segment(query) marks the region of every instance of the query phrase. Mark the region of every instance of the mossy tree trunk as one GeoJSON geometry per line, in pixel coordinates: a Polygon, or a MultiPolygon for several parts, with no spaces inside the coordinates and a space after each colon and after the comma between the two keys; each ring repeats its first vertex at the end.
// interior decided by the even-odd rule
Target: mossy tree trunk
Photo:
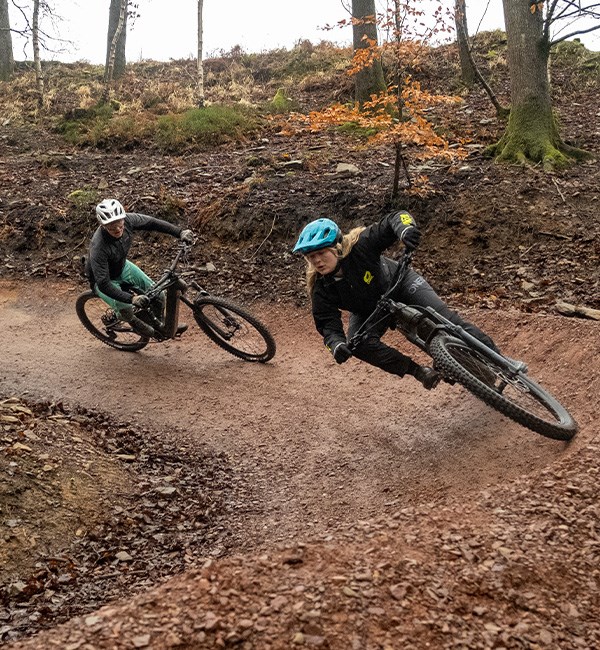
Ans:
{"type": "Polygon", "coordinates": [[[544,17],[542,11],[531,12],[529,3],[522,0],[503,0],[507,40],[508,61],[511,83],[511,108],[506,131],[498,143],[488,149],[500,161],[523,163],[540,163],[547,169],[565,166],[574,158],[586,157],[585,152],[566,145],[561,139],[552,108],[548,71],[550,42],[544,35],[544,17]]]}
{"type": "Polygon", "coordinates": [[[128,0],[110,0],[109,19],[107,37],[107,51],[105,69],[105,82],[110,75],[110,80],[121,78],[125,72],[126,64],[126,45],[128,0]]]}
{"type": "Polygon", "coordinates": [[[0,81],[7,81],[11,78],[14,71],[14,62],[8,8],[8,0],[0,0],[0,81]]]}
{"type": "MultiPolygon", "coordinates": [[[[359,20],[359,24],[353,24],[353,47],[354,51],[364,48],[371,47],[370,43],[377,45],[378,41],[375,5],[375,0],[352,0],[352,17],[359,20]]],[[[380,93],[386,90],[386,85],[380,58],[376,57],[371,65],[363,67],[355,76],[355,100],[361,104],[370,99],[371,95],[380,93]]]]}

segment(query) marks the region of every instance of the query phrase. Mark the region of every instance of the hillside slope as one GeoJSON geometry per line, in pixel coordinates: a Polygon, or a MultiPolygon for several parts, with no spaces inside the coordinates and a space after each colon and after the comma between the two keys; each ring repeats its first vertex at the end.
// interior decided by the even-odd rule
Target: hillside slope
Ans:
{"type": "MultiPolygon", "coordinates": [[[[239,647],[256,649],[301,647],[348,648],[590,648],[600,646],[598,587],[597,322],[560,317],[558,301],[600,309],[600,166],[595,161],[550,174],[534,168],[498,167],[482,152],[504,129],[481,90],[460,90],[452,50],[432,51],[419,76],[433,90],[462,93],[464,101],[443,117],[455,137],[467,140],[470,155],[458,168],[427,168],[435,192],[424,198],[402,197],[425,231],[415,265],[450,303],[479,321],[515,356],[523,356],[546,385],[571,407],[583,428],[571,446],[543,439],[500,418],[450,386],[426,395],[403,385],[397,410],[398,384],[357,363],[339,368],[332,363],[311,326],[303,280],[303,262],[289,253],[300,227],[315,216],[332,216],[345,228],[370,222],[391,208],[392,152],[361,149],[351,137],[340,132],[287,138],[272,121],[251,137],[167,154],[144,139],[79,146],[67,142],[56,126],[92,101],[101,72],[83,64],[56,67],[49,76],[50,104],[42,117],[36,114],[31,74],[23,72],[0,95],[0,322],[4,337],[0,394],[1,537],[0,638],[11,648],[239,647]],[[78,266],[94,227],[93,202],[109,193],[131,209],[192,226],[200,236],[191,263],[211,290],[250,304],[271,326],[280,346],[274,362],[258,369],[226,360],[194,331],[185,343],[152,347],[138,355],[118,355],[91,339],[74,318],[73,297],[86,287],[78,266]],[[316,402],[333,392],[335,408],[322,414],[316,402]],[[352,163],[358,171],[338,171],[338,163],[352,163]]],[[[207,77],[213,98],[264,104],[283,86],[303,110],[351,97],[351,86],[338,65],[342,53],[302,45],[296,52],[211,60],[207,77]]],[[[599,75],[568,52],[553,61],[554,99],[564,138],[594,153],[600,151],[599,75]]],[[[133,64],[120,90],[122,114],[140,122],[183,105],[192,62],[133,64]]],[[[501,41],[492,34],[481,42],[477,54],[505,104],[507,76],[501,41]]],[[[166,237],[138,239],[131,257],[153,274],[171,253],[166,237]]]]}

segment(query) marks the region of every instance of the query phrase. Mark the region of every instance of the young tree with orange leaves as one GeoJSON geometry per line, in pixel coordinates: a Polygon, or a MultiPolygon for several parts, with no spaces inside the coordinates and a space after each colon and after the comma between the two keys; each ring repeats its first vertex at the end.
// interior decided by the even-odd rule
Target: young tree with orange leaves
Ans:
{"type": "Polygon", "coordinates": [[[348,74],[356,75],[376,58],[382,57],[391,77],[384,91],[371,95],[368,101],[356,102],[352,105],[334,104],[321,111],[315,111],[307,115],[291,114],[290,121],[313,131],[342,126],[351,126],[365,138],[367,146],[388,145],[394,150],[394,175],[392,187],[392,199],[399,197],[401,177],[403,173],[406,181],[405,192],[422,193],[427,190],[427,176],[412,177],[409,171],[409,164],[433,159],[451,161],[463,157],[466,153],[459,148],[450,149],[447,140],[436,132],[435,126],[428,117],[433,106],[458,102],[459,98],[434,94],[423,89],[418,81],[413,78],[412,71],[417,68],[428,47],[427,43],[434,35],[450,30],[445,20],[452,15],[442,15],[442,9],[438,7],[430,14],[428,26],[422,6],[427,2],[412,0],[390,0],[386,11],[379,19],[379,28],[386,36],[381,45],[371,42],[368,48],[356,49],[348,74]]]}

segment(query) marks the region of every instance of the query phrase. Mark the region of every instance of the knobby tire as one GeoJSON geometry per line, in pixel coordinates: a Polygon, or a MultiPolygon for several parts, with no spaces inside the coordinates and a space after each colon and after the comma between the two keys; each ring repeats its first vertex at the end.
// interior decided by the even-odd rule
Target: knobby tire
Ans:
{"type": "Polygon", "coordinates": [[[205,296],[195,301],[193,311],[196,322],[205,334],[220,347],[235,356],[247,361],[265,363],[274,357],[276,345],[273,337],[265,325],[243,308],[225,299],[209,296],[205,296]]]}
{"type": "Polygon", "coordinates": [[[128,323],[119,320],[107,326],[102,320],[102,316],[107,314],[111,311],[107,304],[91,290],[80,295],[76,302],[76,313],[85,328],[95,337],[105,344],[118,350],[132,352],[144,348],[148,343],[149,339],[133,331],[128,323]]]}
{"type": "Polygon", "coordinates": [[[445,334],[439,334],[432,339],[429,350],[437,368],[444,376],[454,380],[488,405],[518,423],[543,436],[558,440],[570,440],[578,430],[578,425],[565,408],[551,395],[526,374],[521,372],[512,377],[500,368],[494,361],[455,337],[445,334]],[[499,393],[499,387],[505,391],[499,393]],[[521,404],[527,399],[526,405],[521,404]]]}

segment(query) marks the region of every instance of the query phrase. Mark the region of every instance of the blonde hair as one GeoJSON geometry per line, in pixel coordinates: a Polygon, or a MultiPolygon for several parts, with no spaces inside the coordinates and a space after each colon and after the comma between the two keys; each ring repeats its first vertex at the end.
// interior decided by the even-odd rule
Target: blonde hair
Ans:
{"type": "MultiPolygon", "coordinates": [[[[364,231],[366,227],[362,226],[353,229],[343,236],[341,241],[334,246],[328,248],[331,250],[341,259],[345,258],[350,252],[357,241],[360,234],[364,231]]],[[[306,281],[308,294],[311,295],[319,273],[307,258],[306,281]]]]}

